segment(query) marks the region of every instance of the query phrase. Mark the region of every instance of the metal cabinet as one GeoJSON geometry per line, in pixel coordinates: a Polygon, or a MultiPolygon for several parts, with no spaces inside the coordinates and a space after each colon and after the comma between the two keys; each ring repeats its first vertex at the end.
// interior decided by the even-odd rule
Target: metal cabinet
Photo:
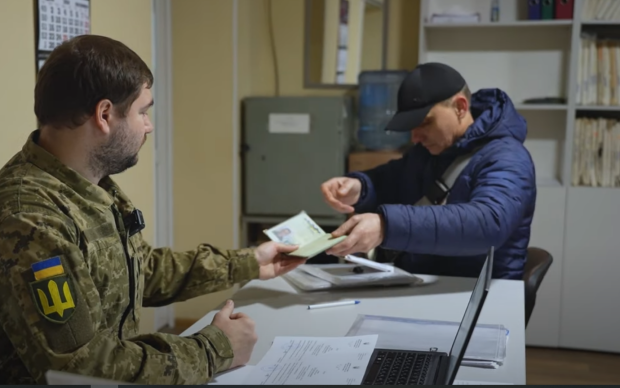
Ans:
{"type": "Polygon", "coordinates": [[[326,179],[346,174],[346,161],[352,139],[354,118],[352,98],[347,96],[341,97],[253,97],[245,99],[243,103],[243,216],[275,216],[288,217],[305,210],[311,217],[342,217],[324,202],[319,187],[326,179]]]}

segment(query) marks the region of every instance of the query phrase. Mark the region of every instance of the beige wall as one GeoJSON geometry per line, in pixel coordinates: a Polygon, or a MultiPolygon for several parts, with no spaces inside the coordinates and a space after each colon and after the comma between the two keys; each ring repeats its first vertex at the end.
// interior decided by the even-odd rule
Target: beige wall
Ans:
{"type": "MultiPolygon", "coordinates": [[[[274,38],[279,71],[280,95],[336,95],[346,93],[342,90],[308,89],[303,87],[304,37],[304,0],[243,0],[239,0],[239,72],[240,98],[249,95],[275,95],[275,79],[267,13],[267,2],[271,1],[274,38]],[[247,57],[247,61],[241,60],[247,57]]],[[[420,0],[390,0],[390,13],[389,17],[387,67],[391,69],[412,69],[417,64],[418,50],[419,12],[420,0]]]]}
{"type": "Polygon", "coordinates": [[[363,22],[361,71],[370,70],[377,70],[381,69],[382,63],[383,39],[383,28],[384,10],[373,7],[366,6],[363,22]]]}
{"type": "MultiPolygon", "coordinates": [[[[0,63],[0,114],[2,120],[2,129],[0,133],[0,165],[4,165],[8,159],[21,149],[28,135],[36,126],[36,120],[33,110],[33,97],[35,81],[35,59],[34,15],[33,2],[26,0],[1,0],[0,5],[0,37],[0,50],[3,54],[3,59],[0,63]],[[18,39],[10,39],[6,37],[18,37],[18,39]]],[[[92,33],[111,37],[120,40],[136,51],[147,63],[151,66],[151,0],[92,0],[92,33]]],[[[123,188],[143,212],[147,223],[145,238],[152,243],[154,234],[154,188],[153,144],[150,138],[142,149],[138,166],[116,177],[123,188]]],[[[145,313],[141,330],[150,331],[153,327],[153,311],[149,308],[145,313]]]]}
{"type": "Polygon", "coordinates": [[[303,70],[304,52],[304,0],[243,0],[239,0],[239,52],[249,52],[252,64],[246,71],[240,74],[240,81],[244,79],[252,86],[246,90],[242,90],[239,97],[243,97],[246,91],[254,95],[275,95],[275,78],[266,7],[267,2],[271,1],[275,49],[278,62],[279,76],[279,89],[280,95],[339,95],[345,92],[341,90],[309,89],[304,88],[303,70]]]}
{"type": "Polygon", "coordinates": [[[33,97],[35,81],[35,68],[33,6],[32,1],[14,0],[1,0],[0,5],[0,37],[0,52],[4,54],[0,64],[0,116],[2,120],[2,128],[0,132],[0,165],[4,165],[13,155],[21,149],[29,133],[35,129],[36,121],[33,111],[33,97]],[[19,37],[19,39],[12,39],[8,37],[19,37]]]}
{"type": "Polygon", "coordinates": [[[389,13],[387,67],[390,69],[407,70],[411,70],[417,65],[418,61],[420,6],[420,0],[390,0],[389,13]]]}
{"type": "MultiPolygon", "coordinates": [[[[232,47],[233,9],[231,0],[172,0],[174,155],[174,228],[176,249],[191,249],[201,242],[207,242],[223,248],[233,247],[233,228],[238,226],[232,220],[234,203],[233,198],[233,145],[233,56],[232,47]]],[[[246,96],[274,96],[276,92],[276,78],[268,18],[268,0],[238,0],[238,103],[246,96]]],[[[279,71],[279,95],[341,95],[345,90],[306,89],[303,85],[304,0],[271,0],[275,52],[279,71]]],[[[388,66],[392,68],[413,67],[417,59],[417,13],[418,0],[392,0],[391,16],[396,26],[390,28],[390,49],[388,66]]],[[[234,289],[176,304],[175,315],[181,319],[198,319],[232,294],[234,289]]]]}
{"type": "MultiPolygon", "coordinates": [[[[222,248],[233,248],[233,228],[239,228],[238,222],[233,222],[233,177],[233,111],[238,101],[233,102],[233,49],[232,44],[233,8],[231,0],[172,0],[173,92],[174,148],[174,220],[175,248],[180,250],[191,249],[201,242],[207,242],[222,248]]],[[[275,81],[265,0],[238,0],[238,99],[252,95],[275,95],[275,81]]],[[[278,57],[280,94],[289,95],[313,93],[303,90],[302,66],[303,54],[303,0],[275,0],[272,4],[274,31],[278,57]]],[[[175,304],[175,316],[181,319],[198,319],[233,293],[232,289],[222,292],[175,304]]]]}
{"type": "MultiPolygon", "coordinates": [[[[193,249],[200,243],[205,242],[224,248],[232,248],[233,241],[232,158],[233,79],[232,16],[232,0],[176,0],[171,2],[172,14],[173,123],[174,129],[173,141],[174,223],[175,248],[179,250],[193,249]]],[[[218,301],[228,296],[230,291],[175,304],[175,315],[181,318],[199,318],[217,305],[218,301]]]]}

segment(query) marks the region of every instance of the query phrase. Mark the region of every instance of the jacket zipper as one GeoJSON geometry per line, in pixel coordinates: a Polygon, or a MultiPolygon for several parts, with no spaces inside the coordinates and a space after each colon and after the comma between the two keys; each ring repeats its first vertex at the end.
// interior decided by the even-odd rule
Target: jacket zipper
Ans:
{"type": "Polygon", "coordinates": [[[129,277],[129,292],[130,302],[123,314],[120,323],[118,337],[122,340],[123,328],[129,313],[133,311],[135,306],[135,286],[133,258],[129,254],[127,245],[128,243],[128,233],[125,229],[123,221],[121,216],[115,205],[113,205],[113,210],[119,232],[125,254],[129,277]]]}

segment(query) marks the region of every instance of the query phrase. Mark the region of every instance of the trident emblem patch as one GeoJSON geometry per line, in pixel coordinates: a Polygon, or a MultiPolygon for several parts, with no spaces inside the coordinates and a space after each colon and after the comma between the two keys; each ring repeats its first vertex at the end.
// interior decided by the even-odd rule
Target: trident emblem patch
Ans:
{"type": "Polygon", "coordinates": [[[57,323],[65,323],[73,315],[76,305],[74,299],[74,292],[70,278],[66,275],[61,275],[41,280],[30,283],[30,285],[37,309],[47,320],[57,323]]]}

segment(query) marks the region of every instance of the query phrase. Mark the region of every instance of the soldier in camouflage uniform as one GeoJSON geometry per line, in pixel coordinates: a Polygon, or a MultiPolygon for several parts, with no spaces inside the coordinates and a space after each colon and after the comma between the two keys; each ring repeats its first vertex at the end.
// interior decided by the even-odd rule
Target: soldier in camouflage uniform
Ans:
{"type": "Polygon", "coordinates": [[[253,249],[221,250],[204,243],[192,251],[175,252],[167,248],[154,249],[142,239],[139,213],[128,198],[109,176],[121,172],[137,163],[137,154],[152,126],[146,113],[152,102],[150,88],[153,82],[151,72],[135,53],[118,41],[87,34],[57,47],[41,69],[35,90],[35,109],[40,129],[33,132],[22,149],[0,171],[0,384],[45,384],[45,373],[50,369],[139,384],[201,384],[209,381],[216,373],[247,362],[256,340],[253,323],[245,314],[235,313],[230,302],[217,314],[211,325],[188,337],[159,333],[138,336],[141,308],[166,305],[230,287],[239,282],[277,277],[304,262],[285,255],[296,248],[270,242],[253,249]]]}

